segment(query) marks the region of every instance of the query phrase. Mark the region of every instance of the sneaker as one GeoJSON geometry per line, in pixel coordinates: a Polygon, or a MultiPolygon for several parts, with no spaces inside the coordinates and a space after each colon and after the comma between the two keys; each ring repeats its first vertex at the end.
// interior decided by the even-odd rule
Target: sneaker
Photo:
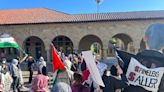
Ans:
{"type": "Polygon", "coordinates": [[[24,86],[20,87],[23,89],[27,89],[28,88],[24,86]]]}
{"type": "Polygon", "coordinates": [[[20,91],[24,91],[23,92],[28,90],[28,88],[24,86],[23,85],[20,89],[19,87],[20,91]]]}

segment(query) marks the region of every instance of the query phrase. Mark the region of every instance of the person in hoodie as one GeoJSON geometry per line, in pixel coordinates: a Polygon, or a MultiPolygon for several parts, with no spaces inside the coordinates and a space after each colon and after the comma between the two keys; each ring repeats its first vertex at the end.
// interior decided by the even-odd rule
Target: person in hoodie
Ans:
{"type": "Polygon", "coordinates": [[[59,73],[55,76],[57,84],[59,82],[64,82],[68,84],[69,85],[71,85],[73,80],[73,76],[74,72],[72,71],[71,70],[72,63],[71,62],[67,57],[66,59],[63,63],[65,67],[65,71],[63,71],[59,73]]]}
{"type": "Polygon", "coordinates": [[[46,62],[43,57],[40,57],[39,60],[40,61],[39,64],[45,66],[46,66],[46,62]]]}
{"type": "Polygon", "coordinates": [[[30,92],[50,92],[48,86],[48,81],[49,77],[47,75],[47,69],[44,65],[41,71],[40,69],[38,72],[38,76],[37,74],[34,79],[32,81],[32,86],[30,92]]]}
{"type": "Polygon", "coordinates": [[[18,66],[19,72],[19,79],[20,77],[19,82],[19,88],[22,89],[26,89],[25,85],[24,87],[24,82],[21,68],[21,63],[23,63],[26,59],[28,56],[28,54],[24,54],[26,55],[22,58],[21,59],[18,55],[16,58],[18,61],[17,68],[18,66]]]}
{"type": "Polygon", "coordinates": [[[39,58],[38,67],[38,72],[40,69],[41,71],[44,66],[46,67],[47,66],[46,62],[42,56],[39,58]]]}
{"type": "Polygon", "coordinates": [[[20,80],[19,69],[17,66],[18,64],[18,60],[17,59],[13,59],[12,61],[11,70],[11,74],[13,81],[12,86],[13,92],[15,92],[19,91],[18,92],[20,91],[19,88],[20,81],[18,80],[20,80]],[[16,91],[16,90],[17,90],[17,91],[16,91]]]}

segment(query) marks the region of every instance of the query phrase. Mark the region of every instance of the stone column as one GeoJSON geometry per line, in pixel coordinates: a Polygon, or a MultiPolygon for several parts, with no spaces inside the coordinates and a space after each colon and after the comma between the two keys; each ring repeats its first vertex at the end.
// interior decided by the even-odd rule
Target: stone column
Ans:
{"type": "Polygon", "coordinates": [[[103,59],[106,59],[107,57],[107,49],[109,48],[103,48],[102,51],[102,55],[103,59]]]}
{"type": "Polygon", "coordinates": [[[50,62],[50,49],[48,49],[46,50],[47,56],[47,62],[50,62]]]}
{"type": "Polygon", "coordinates": [[[103,46],[102,49],[102,53],[103,59],[106,59],[108,55],[107,54],[108,47],[109,43],[109,39],[108,41],[105,37],[103,38],[102,39],[103,46]]]}
{"type": "Polygon", "coordinates": [[[51,49],[50,42],[46,41],[48,42],[45,42],[45,48],[47,60],[47,62],[50,62],[51,61],[50,58],[51,53],[50,55],[51,52],[51,49]]]}
{"type": "Polygon", "coordinates": [[[78,52],[79,53],[80,52],[78,46],[78,42],[73,41],[75,42],[73,43],[74,45],[73,50],[74,52],[78,52]]]}
{"type": "Polygon", "coordinates": [[[135,53],[139,53],[138,52],[140,48],[140,43],[142,39],[138,39],[134,41],[134,43],[135,53]]]}

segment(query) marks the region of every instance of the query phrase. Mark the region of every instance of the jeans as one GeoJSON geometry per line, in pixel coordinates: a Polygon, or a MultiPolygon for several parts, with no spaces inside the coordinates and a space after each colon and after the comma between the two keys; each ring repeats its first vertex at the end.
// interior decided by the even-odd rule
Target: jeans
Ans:
{"type": "Polygon", "coordinates": [[[13,88],[13,92],[15,92],[17,88],[18,92],[19,92],[19,87],[18,89],[19,85],[19,82],[20,78],[16,76],[12,76],[13,80],[12,87],[13,88]]]}
{"type": "Polygon", "coordinates": [[[33,75],[33,71],[28,71],[30,72],[29,79],[29,83],[31,83],[33,75]]]}

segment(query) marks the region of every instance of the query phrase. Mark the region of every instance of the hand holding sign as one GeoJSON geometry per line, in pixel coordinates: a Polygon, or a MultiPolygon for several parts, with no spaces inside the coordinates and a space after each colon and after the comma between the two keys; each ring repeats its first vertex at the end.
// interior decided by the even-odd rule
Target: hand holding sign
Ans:
{"type": "Polygon", "coordinates": [[[156,92],[158,91],[161,80],[162,77],[164,72],[164,68],[163,67],[150,69],[145,67],[146,66],[141,65],[136,59],[132,58],[129,65],[126,75],[129,81],[128,82],[132,85],[143,87],[145,89],[149,91],[156,92]]]}

